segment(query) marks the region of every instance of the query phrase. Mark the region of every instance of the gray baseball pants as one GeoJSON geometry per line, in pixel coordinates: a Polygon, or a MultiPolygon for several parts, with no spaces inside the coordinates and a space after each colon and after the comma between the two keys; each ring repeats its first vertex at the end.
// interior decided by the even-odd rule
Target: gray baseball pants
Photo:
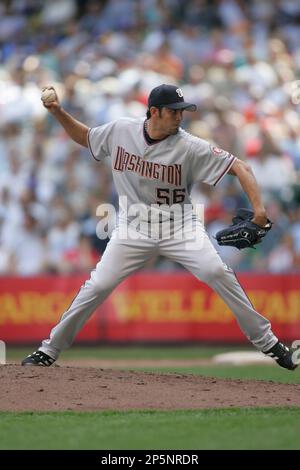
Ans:
{"type": "Polygon", "coordinates": [[[224,264],[208,237],[201,223],[196,221],[196,229],[186,230],[182,236],[168,238],[161,236],[161,229],[158,224],[153,228],[152,233],[137,232],[129,228],[128,235],[120,240],[121,226],[115,229],[103,255],[89,279],[84,284],[68,309],[63,314],[60,321],[52,330],[49,338],[44,340],[39,349],[53,358],[57,359],[61,351],[70,347],[77,334],[95,310],[124,279],[141,268],[153,256],[159,254],[181,264],[201,281],[207,284],[223,299],[234,315],[241,329],[250,342],[260,351],[268,351],[278,340],[271,330],[270,322],[255,310],[239,283],[233,271],[224,264]]]}

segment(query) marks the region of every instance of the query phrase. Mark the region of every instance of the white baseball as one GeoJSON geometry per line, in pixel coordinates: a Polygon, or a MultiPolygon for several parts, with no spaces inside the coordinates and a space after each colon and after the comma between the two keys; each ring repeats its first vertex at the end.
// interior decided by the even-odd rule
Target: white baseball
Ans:
{"type": "Polygon", "coordinates": [[[55,90],[51,88],[47,88],[42,91],[41,98],[44,103],[48,104],[52,102],[57,100],[57,96],[55,90]]]}

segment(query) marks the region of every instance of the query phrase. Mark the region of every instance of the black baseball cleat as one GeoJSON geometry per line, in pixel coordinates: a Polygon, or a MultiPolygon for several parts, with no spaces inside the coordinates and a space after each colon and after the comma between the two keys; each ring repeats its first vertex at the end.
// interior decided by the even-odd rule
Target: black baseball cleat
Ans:
{"type": "Polygon", "coordinates": [[[274,359],[279,365],[280,366],[289,370],[295,370],[298,365],[293,362],[292,356],[294,351],[289,349],[289,348],[282,343],[281,342],[277,342],[272,348],[265,352],[263,353],[274,359]]]}
{"type": "Polygon", "coordinates": [[[23,366],[37,366],[48,367],[52,365],[55,361],[55,360],[45,353],[41,351],[37,350],[23,360],[21,364],[23,366]]]}

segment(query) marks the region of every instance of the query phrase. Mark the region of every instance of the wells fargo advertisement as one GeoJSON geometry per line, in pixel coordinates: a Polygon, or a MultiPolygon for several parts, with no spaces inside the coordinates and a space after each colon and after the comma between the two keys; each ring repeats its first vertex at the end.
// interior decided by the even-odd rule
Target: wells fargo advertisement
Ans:
{"type": "MultiPolygon", "coordinates": [[[[142,273],[131,277],[122,283],[96,311],[79,334],[76,341],[87,342],[107,341],[111,342],[152,341],[183,341],[240,342],[247,341],[237,326],[234,316],[219,297],[209,288],[187,273],[142,273]]],[[[49,335],[50,330],[59,320],[62,314],[69,306],[85,279],[76,277],[40,277],[36,278],[2,278],[0,284],[0,339],[8,343],[26,343],[39,341],[49,335]]],[[[300,276],[292,275],[255,275],[238,276],[250,299],[257,310],[271,320],[274,332],[283,340],[291,341],[300,338],[300,276]]]]}

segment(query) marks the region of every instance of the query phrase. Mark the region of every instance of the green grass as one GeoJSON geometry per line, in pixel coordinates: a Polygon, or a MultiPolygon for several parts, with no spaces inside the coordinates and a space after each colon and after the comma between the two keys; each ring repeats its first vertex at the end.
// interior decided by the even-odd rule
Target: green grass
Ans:
{"type": "MultiPolygon", "coordinates": [[[[121,347],[80,347],[76,346],[62,353],[61,359],[74,359],[78,358],[99,359],[182,359],[187,359],[208,358],[216,354],[232,351],[236,349],[241,350],[249,350],[249,348],[232,346],[223,347],[221,346],[204,347],[200,346],[179,346],[173,347],[159,347],[155,346],[147,347],[139,347],[135,346],[121,347]]],[[[24,357],[32,352],[35,348],[13,348],[7,347],[7,360],[20,360],[24,357]]]]}
{"type": "Polygon", "coordinates": [[[83,413],[66,412],[62,413],[0,413],[0,449],[127,449],[195,449],[199,450],[206,449],[300,449],[300,408],[285,408],[197,410],[183,410],[166,412],[156,411],[105,412],[83,413]]]}
{"type": "Polygon", "coordinates": [[[177,367],[151,368],[150,367],[144,368],[135,368],[135,370],[142,370],[147,372],[170,373],[175,373],[190,374],[206,376],[225,378],[272,381],[281,383],[300,384],[300,368],[293,372],[282,369],[277,366],[259,365],[232,366],[226,365],[218,366],[220,365],[210,366],[177,367]]]}

